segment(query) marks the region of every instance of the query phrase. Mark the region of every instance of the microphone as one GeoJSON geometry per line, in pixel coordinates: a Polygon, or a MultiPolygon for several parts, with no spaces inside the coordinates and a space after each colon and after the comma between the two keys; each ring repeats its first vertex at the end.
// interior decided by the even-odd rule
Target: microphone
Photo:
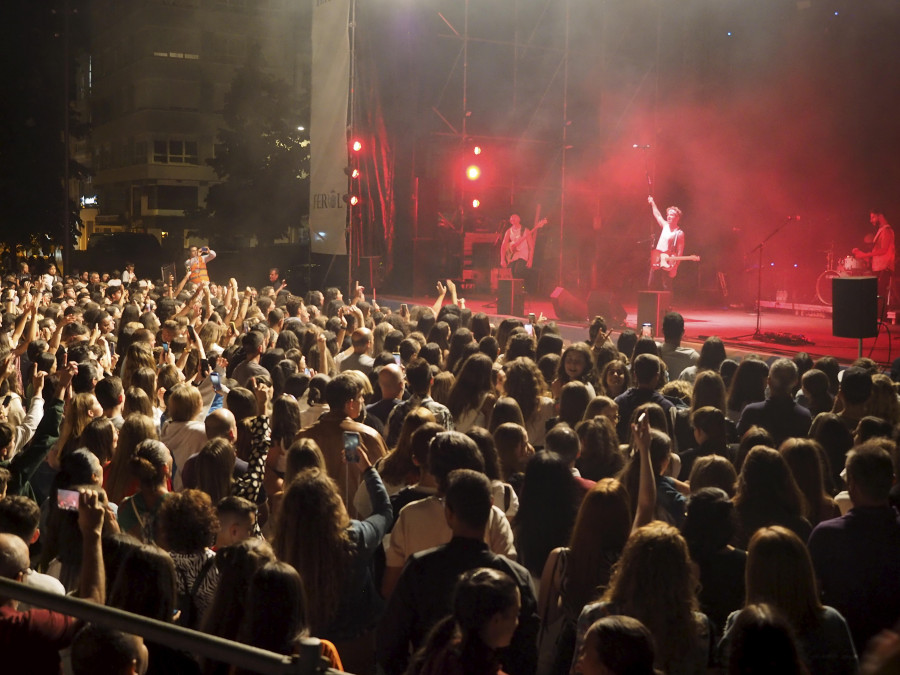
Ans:
{"type": "Polygon", "coordinates": [[[648,144],[644,145],[638,144],[633,144],[633,149],[649,149],[652,147],[648,144]]]}

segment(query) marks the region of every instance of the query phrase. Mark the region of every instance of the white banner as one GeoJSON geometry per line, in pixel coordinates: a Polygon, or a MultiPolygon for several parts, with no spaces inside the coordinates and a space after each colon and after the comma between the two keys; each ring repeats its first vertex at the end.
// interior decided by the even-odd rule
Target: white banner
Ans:
{"type": "Polygon", "coordinates": [[[348,31],[350,0],[310,0],[313,4],[310,142],[310,235],[312,252],[343,255],[347,253],[345,235],[347,207],[343,199],[348,190],[348,180],[344,170],[348,162],[347,138],[346,133],[350,69],[350,48],[348,31]]]}

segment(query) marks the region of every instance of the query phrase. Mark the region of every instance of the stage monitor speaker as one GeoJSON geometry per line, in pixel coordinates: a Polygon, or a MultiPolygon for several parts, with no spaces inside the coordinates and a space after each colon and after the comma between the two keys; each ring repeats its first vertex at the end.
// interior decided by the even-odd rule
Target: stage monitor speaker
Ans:
{"type": "Polygon", "coordinates": [[[832,281],[832,331],[834,336],[859,339],[877,336],[878,330],[877,320],[878,292],[877,277],[834,277],[832,281]]]}
{"type": "Polygon", "coordinates": [[[672,295],[670,291],[638,291],[637,329],[639,334],[642,326],[646,323],[652,324],[653,337],[662,335],[662,322],[665,315],[671,308],[671,297],[672,295]]]}
{"type": "Polygon", "coordinates": [[[627,314],[625,309],[612,292],[597,290],[592,290],[588,296],[587,301],[587,311],[590,319],[598,315],[604,317],[610,327],[619,327],[624,325],[627,314]]]}
{"type": "Polygon", "coordinates": [[[588,309],[587,304],[562,287],[560,286],[555,289],[551,294],[551,298],[555,314],[558,319],[569,321],[584,321],[588,320],[588,309]]]}
{"type": "Polygon", "coordinates": [[[524,301],[525,291],[523,279],[501,279],[497,281],[498,295],[498,299],[497,308],[498,314],[502,314],[520,317],[524,317],[524,301]]]}

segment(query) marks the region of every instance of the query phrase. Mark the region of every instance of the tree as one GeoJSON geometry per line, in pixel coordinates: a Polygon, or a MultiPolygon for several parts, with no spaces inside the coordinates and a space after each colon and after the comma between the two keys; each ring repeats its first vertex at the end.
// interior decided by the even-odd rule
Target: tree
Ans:
{"type": "Polygon", "coordinates": [[[237,71],[225,101],[223,112],[225,127],[219,131],[215,158],[208,160],[222,182],[210,187],[205,208],[197,228],[204,234],[256,236],[259,244],[267,244],[286,233],[290,226],[299,224],[309,210],[309,142],[307,134],[298,130],[302,118],[300,104],[291,95],[287,85],[266,72],[258,49],[254,49],[246,65],[237,71]]]}

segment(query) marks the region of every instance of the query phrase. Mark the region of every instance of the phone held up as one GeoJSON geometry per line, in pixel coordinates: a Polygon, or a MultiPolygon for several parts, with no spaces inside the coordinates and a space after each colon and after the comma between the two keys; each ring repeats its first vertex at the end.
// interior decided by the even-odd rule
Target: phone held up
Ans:
{"type": "Polygon", "coordinates": [[[360,445],[360,436],[358,432],[344,431],[343,434],[343,442],[345,458],[348,463],[359,463],[359,453],[358,449],[360,445]]]}
{"type": "Polygon", "coordinates": [[[62,489],[57,489],[57,505],[59,509],[69,511],[78,511],[79,501],[79,494],[77,491],[62,489]]]}

